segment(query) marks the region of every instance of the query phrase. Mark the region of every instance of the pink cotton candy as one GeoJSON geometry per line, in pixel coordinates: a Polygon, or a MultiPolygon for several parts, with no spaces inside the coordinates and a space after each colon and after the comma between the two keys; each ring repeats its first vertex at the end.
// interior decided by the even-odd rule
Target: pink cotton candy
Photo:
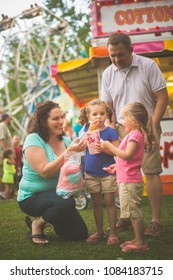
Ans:
{"type": "Polygon", "coordinates": [[[62,168],[62,172],[63,170],[64,175],[68,176],[69,174],[73,174],[79,172],[80,170],[80,166],[78,165],[73,164],[69,162],[67,162],[67,164],[66,162],[62,168]]]}
{"type": "Polygon", "coordinates": [[[74,160],[66,160],[64,164],[61,169],[59,178],[57,186],[56,193],[64,198],[68,198],[69,197],[79,190],[83,185],[84,183],[82,174],[79,162],[74,160]]]}

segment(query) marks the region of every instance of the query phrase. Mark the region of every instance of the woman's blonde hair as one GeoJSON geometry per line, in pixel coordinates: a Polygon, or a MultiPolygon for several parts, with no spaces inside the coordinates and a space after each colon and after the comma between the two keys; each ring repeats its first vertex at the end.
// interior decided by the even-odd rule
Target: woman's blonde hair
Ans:
{"type": "Polygon", "coordinates": [[[123,118],[125,116],[130,119],[135,121],[136,122],[136,126],[140,129],[144,137],[145,143],[146,144],[152,145],[156,143],[156,139],[153,127],[152,117],[151,116],[148,112],[143,104],[139,102],[135,102],[133,103],[129,103],[124,106],[121,113],[122,113],[123,118]]]}
{"type": "Polygon", "coordinates": [[[107,114],[107,115],[108,118],[111,124],[112,120],[112,114],[113,116],[112,109],[108,106],[107,106],[105,102],[98,99],[93,99],[95,100],[90,101],[85,107],[81,108],[79,116],[79,124],[83,126],[84,125],[88,124],[89,123],[89,119],[88,116],[91,110],[90,110],[92,106],[98,105],[101,106],[105,107],[105,110],[107,114]]]}

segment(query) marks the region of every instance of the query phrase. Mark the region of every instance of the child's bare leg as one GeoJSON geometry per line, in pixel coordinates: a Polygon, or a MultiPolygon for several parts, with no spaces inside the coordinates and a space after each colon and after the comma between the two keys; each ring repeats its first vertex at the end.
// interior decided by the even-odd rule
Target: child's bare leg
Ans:
{"type": "Polygon", "coordinates": [[[85,240],[89,243],[93,243],[98,241],[102,239],[103,239],[104,235],[103,226],[103,205],[102,196],[101,192],[97,192],[99,193],[91,193],[91,197],[93,201],[93,209],[95,222],[97,230],[94,234],[91,235],[85,240]]]}
{"type": "Polygon", "coordinates": [[[116,213],[116,209],[115,202],[114,193],[104,193],[104,199],[108,214],[108,218],[110,230],[109,233],[109,237],[114,237],[118,236],[116,234],[116,224],[117,220],[116,213]]]}
{"type": "Polygon", "coordinates": [[[91,193],[91,195],[93,202],[93,208],[95,221],[98,235],[102,235],[103,233],[103,203],[102,196],[101,192],[97,193],[91,193]]]}
{"type": "Polygon", "coordinates": [[[144,245],[146,244],[144,240],[144,230],[145,230],[143,217],[138,217],[140,218],[133,218],[131,219],[134,231],[135,237],[134,241],[133,242],[134,245],[139,246],[144,245]]]}
{"type": "Polygon", "coordinates": [[[10,184],[5,184],[5,189],[4,193],[5,199],[9,199],[10,197],[10,184]]]}

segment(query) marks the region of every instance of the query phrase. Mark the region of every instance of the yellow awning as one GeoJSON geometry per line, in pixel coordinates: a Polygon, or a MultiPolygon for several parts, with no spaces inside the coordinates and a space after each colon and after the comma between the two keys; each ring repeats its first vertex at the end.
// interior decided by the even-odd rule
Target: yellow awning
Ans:
{"type": "MultiPolygon", "coordinates": [[[[96,47],[90,47],[90,53],[88,58],[83,58],[75,60],[68,61],[63,63],[52,65],[51,68],[52,75],[56,80],[59,85],[68,93],[78,107],[81,107],[85,105],[91,100],[99,97],[98,88],[98,75],[99,61],[102,59],[106,59],[109,64],[109,59],[108,52],[106,46],[100,46],[96,47]]],[[[162,41],[143,43],[139,43],[133,44],[134,52],[140,54],[144,54],[151,57],[156,59],[162,72],[166,74],[172,72],[173,58],[173,40],[166,40],[162,41]]]]}

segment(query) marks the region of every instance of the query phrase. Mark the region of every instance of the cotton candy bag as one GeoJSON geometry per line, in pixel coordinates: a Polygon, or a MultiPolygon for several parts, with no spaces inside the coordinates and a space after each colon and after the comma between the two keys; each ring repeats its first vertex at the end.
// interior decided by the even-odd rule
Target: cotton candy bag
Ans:
{"type": "Polygon", "coordinates": [[[61,169],[60,172],[59,180],[58,181],[56,190],[56,194],[63,197],[64,199],[68,198],[73,195],[81,189],[84,184],[84,182],[81,170],[81,153],[77,152],[69,152],[65,154],[65,160],[64,164],[61,169]]]}

